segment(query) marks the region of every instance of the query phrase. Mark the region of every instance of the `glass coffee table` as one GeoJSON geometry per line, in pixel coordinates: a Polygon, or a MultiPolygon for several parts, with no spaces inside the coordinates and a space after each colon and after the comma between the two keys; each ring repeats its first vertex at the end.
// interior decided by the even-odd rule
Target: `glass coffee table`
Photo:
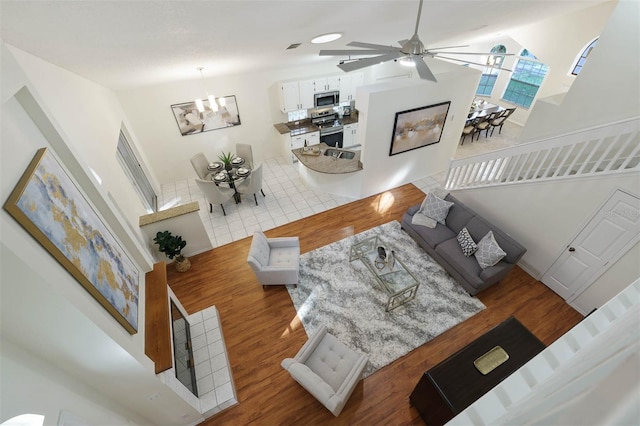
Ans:
{"type": "Polygon", "coordinates": [[[381,288],[389,295],[385,309],[387,312],[398,307],[415,298],[419,283],[399,259],[391,252],[395,250],[390,246],[382,242],[379,236],[374,236],[353,244],[350,249],[349,261],[352,262],[358,260],[363,263],[373,276],[381,288]],[[381,260],[378,255],[378,247],[384,247],[386,254],[386,262],[381,260]],[[393,261],[389,260],[393,257],[393,261]]]}

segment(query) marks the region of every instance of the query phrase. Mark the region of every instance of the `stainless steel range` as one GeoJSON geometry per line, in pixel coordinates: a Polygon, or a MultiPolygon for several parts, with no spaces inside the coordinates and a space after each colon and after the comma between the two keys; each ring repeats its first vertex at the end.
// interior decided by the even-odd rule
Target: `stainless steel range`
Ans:
{"type": "Polygon", "coordinates": [[[320,141],[330,146],[339,148],[343,148],[343,124],[338,118],[338,113],[333,110],[333,107],[329,108],[317,109],[311,112],[311,123],[320,128],[320,141]]]}

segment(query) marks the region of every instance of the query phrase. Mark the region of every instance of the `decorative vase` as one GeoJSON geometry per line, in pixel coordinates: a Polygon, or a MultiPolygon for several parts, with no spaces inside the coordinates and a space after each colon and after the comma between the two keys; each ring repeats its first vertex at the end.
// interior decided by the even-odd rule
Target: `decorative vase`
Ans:
{"type": "Polygon", "coordinates": [[[229,172],[230,171],[234,168],[233,167],[231,163],[226,163],[225,166],[225,170],[229,172]]]}
{"type": "Polygon", "coordinates": [[[175,260],[175,266],[177,271],[180,272],[184,272],[188,271],[191,267],[191,263],[189,259],[186,257],[182,256],[178,256],[175,260]]]}

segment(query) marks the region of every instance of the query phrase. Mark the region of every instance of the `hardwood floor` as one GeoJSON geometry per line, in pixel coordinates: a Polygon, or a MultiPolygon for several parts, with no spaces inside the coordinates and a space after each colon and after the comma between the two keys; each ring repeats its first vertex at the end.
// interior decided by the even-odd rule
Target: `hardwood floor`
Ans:
{"type": "MultiPolygon", "coordinates": [[[[279,365],[283,359],[294,355],[307,339],[285,287],[275,286],[263,290],[246,262],[251,236],[190,258],[193,268],[187,273],[177,273],[170,265],[168,275],[170,286],[190,314],[215,304],[219,312],[237,393],[240,403],[205,421],[203,425],[283,424],[287,425],[350,424],[423,425],[416,410],[409,405],[408,398],[423,372],[441,361],[510,316],[514,316],[548,346],[579,321],[583,317],[544,285],[517,267],[498,285],[481,292],[478,297],[488,308],[361,381],[339,417],[335,417],[292,379],[279,365]]],[[[393,220],[399,221],[408,207],[424,200],[424,193],[410,183],[399,188],[324,212],[265,232],[268,237],[299,235],[303,253],[393,220]]]]}

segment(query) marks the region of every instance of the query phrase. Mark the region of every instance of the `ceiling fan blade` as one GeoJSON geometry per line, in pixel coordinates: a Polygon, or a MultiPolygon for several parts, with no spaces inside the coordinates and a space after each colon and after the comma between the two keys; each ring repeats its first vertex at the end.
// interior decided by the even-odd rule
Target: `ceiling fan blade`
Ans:
{"type": "Polygon", "coordinates": [[[455,46],[449,46],[430,48],[426,50],[437,50],[455,48],[465,48],[470,46],[468,45],[459,45],[455,46]]]}
{"type": "Polygon", "coordinates": [[[364,48],[381,50],[390,51],[394,51],[399,49],[398,47],[383,45],[370,43],[360,42],[355,41],[347,44],[347,46],[358,47],[364,48]]]}
{"type": "Polygon", "coordinates": [[[344,71],[348,72],[363,68],[402,57],[406,56],[404,53],[397,51],[383,55],[370,58],[365,58],[355,61],[339,64],[338,67],[344,71]]]}
{"type": "MultiPolygon", "coordinates": [[[[437,52],[433,52],[434,55],[444,54],[465,55],[474,55],[495,56],[515,56],[515,54],[502,53],[480,52],[454,52],[441,51],[437,52]]],[[[434,49],[427,49],[428,54],[429,53],[434,49]]]]}
{"type": "Polygon", "coordinates": [[[416,66],[417,72],[421,79],[437,82],[435,77],[428,67],[423,58],[418,55],[412,55],[412,59],[416,66]]]}
{"type": "MultiPolygon", "coordinates": [[[[453,61],[462,62],[462,63],[478,65],[480,66],[487,67],[487,64],[485,64],[463,60],[448,57],[440,56],[433,56],[436,58],[441,59],[445,59],[453,61]]],[[[503,70],[505,71],[512,72],[513,70],[502,67],[502,68],[495,67],[493,68],[503,70]]]]}
{"type": "Polygon", "coordinates": [[[321,50],[319,53],[320,56],[347,56],[368,55],[380,55],[390,53],[390,50],[369,50],[359,49],[357,50],[354,49],[350,50],[321,50]]]}

